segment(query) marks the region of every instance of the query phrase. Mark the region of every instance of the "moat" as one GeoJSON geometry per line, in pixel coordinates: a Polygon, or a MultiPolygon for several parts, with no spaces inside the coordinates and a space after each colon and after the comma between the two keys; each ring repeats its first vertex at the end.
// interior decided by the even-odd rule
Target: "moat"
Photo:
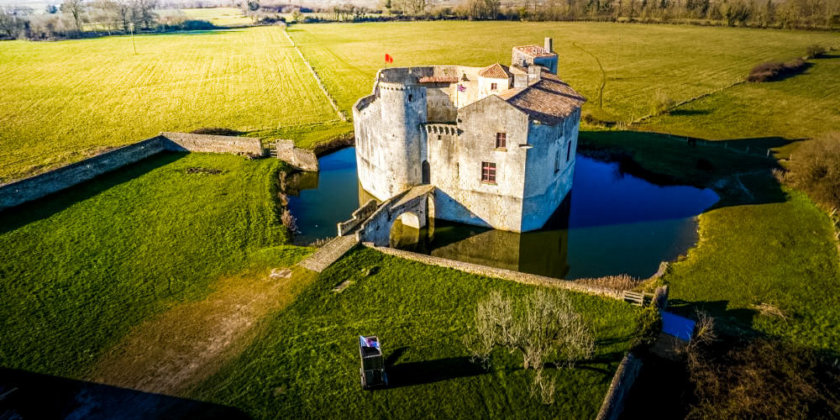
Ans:
{"type": "MultiPolygon", "coordinates": [[[[399,247],[436,256],[560,278],[573,279],[626,273],[635,277],[648,277],[656,271],[661,261],[673,260],[693,246],[697,239],[695,216],[716,203],[719,197],[711,190],[685,186],[660,186],[638,177],[621,172],[618,163],[600,161],[578,154],[574,178],[574,190],[543,230],[520,234],[435,220],[419,236],[433,238],[399,247]]],[[[289,205],[301,232],[296,237],[296,243],[307,244],[319,239],[336,235],[336,223],[347,219],[360,203],[354,148],[346,148],[319,159],[321,173],[300,177],[297,182],[300,188],[298,195],[289,197],[289,205]]]]}

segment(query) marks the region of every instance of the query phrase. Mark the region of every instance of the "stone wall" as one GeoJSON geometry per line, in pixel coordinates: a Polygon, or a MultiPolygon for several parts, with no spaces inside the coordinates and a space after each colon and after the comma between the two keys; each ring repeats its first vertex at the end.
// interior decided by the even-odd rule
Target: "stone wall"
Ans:
{"type": "Polygon", "coordinates": [[[259,138],[228,136],[196,134],[188,133],[163,132],[159,136],[169,141],[163,144],[168,151],[185,152],[228,153],[246,155],[256,157],[261,157],[265,156],[265,151],[262,146],[259,138]]]}
{"type": "Polygon", "coordinates": [[[98,176],[165,151],[188,152],[228,153],[260,157],[266,155],[259,139],[255,138],[165,132],[158,136],[109,151],[93,157],[35,176],[0,186],[0,210],[16,206],[29,201],[35,200],[90,180],[98,176]]]}
{"type": "Polygon", "coordinates": [[[84,160],[42,174],[0,186],[0,210],[19,205],[68,188],[89,180],[95,177],[152,156],[165,150],[164,141],[160,136],[130,145],[118,148],[84,160]]]}
{"type": "Polygon", "coordinates": [[[641,369],[642,364],[641,360],[636,357],[631,353],[628,353],[621,362],[613,378],[609,389],[599,412],[596,418],[598,420],[614,420],[618,419],[624,407],[624,403],[629,392],[641,369]]]}
{"type": "Polygon", "coordinates": [[[277,140],[276,143],[277,158],[286,162],[295,167],[304,171],[319,171],[319,166],[317,157],[313,151],[298,148],[294,146],[294,142],[291,140],[277,140]]]}
{"type": "Polygon", "coordinates": [[[441,258],[392,248],[377,246],[368,242],[362,242],[363,245],[389,255],[426,264],[449,268],[473,274],[513,281],[518,283],[562,289],[588,294],[601,296],[623,301],[623,292],[619,290],[591,285],[526,273],[441,258]]]}
{"type": "Polygon", "coordinates": [[[356,232],[357,242],[371,242],[377,246],[390,246],[390,235],[394,222],[406,213],[412,213],[417,219],[418,229],[426,226],[428,218],[428,202],[433,198],[435,187],[426,185],[412,188],[385,201],[361,224],[356,232]]]}

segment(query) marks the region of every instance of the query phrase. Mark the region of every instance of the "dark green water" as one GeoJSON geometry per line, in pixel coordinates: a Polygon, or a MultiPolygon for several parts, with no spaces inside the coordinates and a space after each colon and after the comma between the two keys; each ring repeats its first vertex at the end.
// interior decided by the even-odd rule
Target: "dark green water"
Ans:
{"type": "MultiPolygon", "coordinates": [[[[713,191],[689,186],[659,186],[638,177],[620,172],[618,163],[597,161],[578,154],[573,191],[543,230],[521,234],[463,225],[437,220],[421,233],[422,240],[405,248],[436,256],[554,277],[572,279],[625,273],[637,277],[648,277],[656,271],[661,261],[673,260],[693,246],[697,238],[695,217],[717,201],[718,197],[713,191]]],[[[300,196],[290,198],[290,206],[303,233],[300,242],[336,235],[336,223],[347,219],[359,203],[358,184],[355,174],[355,150],[349,147],[320,159],[321,171],[316,188],[301,191],[300,196]]]]}

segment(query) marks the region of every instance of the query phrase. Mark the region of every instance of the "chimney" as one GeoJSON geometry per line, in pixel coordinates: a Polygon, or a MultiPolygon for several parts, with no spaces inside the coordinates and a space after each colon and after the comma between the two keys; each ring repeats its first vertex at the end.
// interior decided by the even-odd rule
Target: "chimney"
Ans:
{"type": "Polygon", "coordinates": [[[553,41],[551,37],[545,37],[544,44],[544,48],[547,52],[552,53],[553,51],[553,41]]]}

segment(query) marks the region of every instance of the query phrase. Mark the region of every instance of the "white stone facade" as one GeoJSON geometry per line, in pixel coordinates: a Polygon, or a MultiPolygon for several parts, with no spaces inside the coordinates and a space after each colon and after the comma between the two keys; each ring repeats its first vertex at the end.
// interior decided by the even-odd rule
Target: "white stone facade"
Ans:
{"type": "MultiPolygon", "coordinates": [[[[484,68],[456,66],[439,66],[383,69],[378,73],[372,94],[360,99],[353,107],[359,181],[364,189],[379,200],[384,201],[414,186],[428,184],[435,186],[434,202],[430,212],[435,218],[517,232],[541,229],[572,188],[582,97],[545,68],[532,62],[528,68],[517,66],[509,68],[497,64],[484,68]]],[[[551,61],[552,54],[539,46],[514,48],[514,55],[536,51],[539,59],[551,61]]]]}

